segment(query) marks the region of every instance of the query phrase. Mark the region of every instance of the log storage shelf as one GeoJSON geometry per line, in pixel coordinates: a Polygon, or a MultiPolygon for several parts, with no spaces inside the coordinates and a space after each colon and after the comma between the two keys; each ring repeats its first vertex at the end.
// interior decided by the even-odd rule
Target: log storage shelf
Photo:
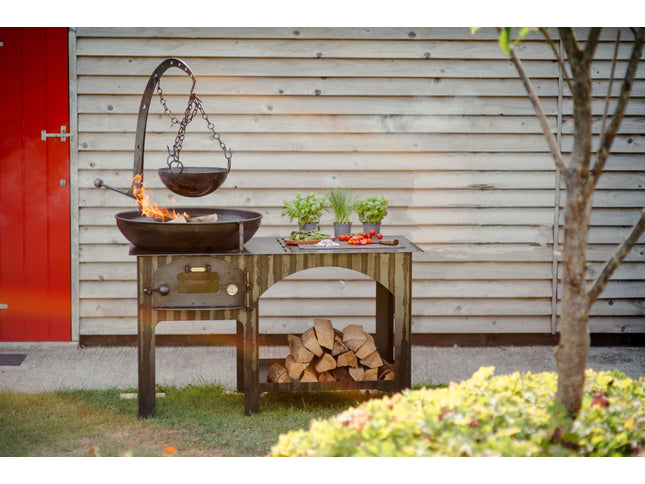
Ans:
{"type": "Polygon", "coordinates": [[[169,253],[145,251],[132,246],[129,254],[137,257],[138,277],[138,378],[139,416],[143,418],[153,416],[156,408],[155,357],[155,325],[162,321],[203,320],[237,320],[237,390],[244,393],[244,415],[258,414],[260,396],[262,392],[378,389],[384,391],[398,391],[411,387],[411,307],[412,253],[422,251],[403,236],[386,237],[399,242],[394,246],[377,244],[355,248],[314,248],[308,245],[306,250],[275,237],[254,237],[239,250],[210,253],[169,253]],[[338,267],[357,271],[373,279],[376,285],[375,331],[373,335],[363,331],[362,327],[335,327],[332,320],[315,318],[310,329],[299,335],[289,335],[289,348],[282,359],[259,359],[259,300],[261,295],[274,284],[294,273],[315,267],[338,267]],[[296,369],[292,364],[299,340],[310,338],[316,328],[328,347],[323,354],[311,356],[311,365],[305,365],[306,357],[296,369]],[[343,332],[350,345],[356,342],[355,348],[333,348],[330,338],[338,344],[343,344],[343,332]],[[310,367],[306,372],[324,376],[314,382],[311,374],[304,376],[306,366],[310,367]],[[292,375],[284,375],[288,365],[292,375]],[[311,369],[315,363],[322,372],[311,369]]]}

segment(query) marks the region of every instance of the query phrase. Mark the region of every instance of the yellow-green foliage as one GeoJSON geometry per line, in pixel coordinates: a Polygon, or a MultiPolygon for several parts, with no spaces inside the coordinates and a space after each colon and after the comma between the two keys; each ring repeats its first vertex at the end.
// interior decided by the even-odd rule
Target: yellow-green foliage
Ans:
{"type": "Polygon", "coordinates": [[[312,422],[308,431],[300,430],[281,435],[270,456],[567,456],[624,456],[645,454],[645,378],[633,380],[618,372],[587,372],[583,407],[575,420],[568,417],[565,410],[554,400],[557,378],[555,373],[534,374],[517,372],[511,375],[493,376],[494,367],[486,367],[478,370],[470,379],[459,384],[452,383],[446,388],[411,390],[367,402],[326,420],[312,422]]]}

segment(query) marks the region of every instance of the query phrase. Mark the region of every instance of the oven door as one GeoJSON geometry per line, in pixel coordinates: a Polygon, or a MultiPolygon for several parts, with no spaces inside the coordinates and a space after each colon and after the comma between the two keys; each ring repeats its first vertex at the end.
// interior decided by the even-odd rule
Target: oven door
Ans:
{"type": "Polygon", "coordinates": [[[144,288],[145,293],[152,294],[152,303],[154,308],[159,310],[178,309],[184,310],[189,309],[236,309],[245,307],[245,272],[237,266],[223,260],[210,256],[191,256],[174,260],[156,270],[152,276],[152,289],[144,288]]]}

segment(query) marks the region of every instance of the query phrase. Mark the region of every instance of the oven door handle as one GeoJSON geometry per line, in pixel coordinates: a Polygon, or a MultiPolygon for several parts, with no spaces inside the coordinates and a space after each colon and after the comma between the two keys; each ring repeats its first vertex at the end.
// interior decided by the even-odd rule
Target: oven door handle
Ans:
{"type": "Polygon", "coordinates": [[[143,290],[146,294],[151,295],[155,292],[159,292],[161,296],[166,296],[170,293],[170,289],[168,285],[168,284],[163,283],[157,288],[144,288],[143,290]]]}

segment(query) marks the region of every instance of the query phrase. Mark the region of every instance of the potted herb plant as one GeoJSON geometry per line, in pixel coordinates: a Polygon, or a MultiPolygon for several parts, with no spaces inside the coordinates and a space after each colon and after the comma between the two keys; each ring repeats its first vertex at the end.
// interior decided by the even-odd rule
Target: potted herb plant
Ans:
{"type": "Polygon", "coordinates": [[[317,230],[323,212],[328,210],[325,204],[327,200],[323,197],[317,197],[315,193],[311,193],[304,198],[299,191],[295,199],[288,201],[284,200],[284,209],[281,216],[288,216],[291,223],[295,218],[298,222],[300,231],[306,231],[317,230]]]}
{"type": "Polygon", "coordinates": [[[380,228],[382,220],[387,214],[388,201],[383,197],[379,198],[374,195],[372,195],[366,198],[358,200],[354,205],[354,209],[358,215],[359,221],[363,223],[363,231],[369,233],[370,230],[375,230],[376,234],[380,233],[380,228]]]}
{"type": "Polygon", "coordinates": [[[353,211],[356,198],[352,193],[351,189],[339,188],[335,188],[330,190],[326,193],[326,197],[333,212],[335,217],[334,226],[334,233],[335,237],[345,234],[351,233],[351,224],[350,217],[353,211]]]}

